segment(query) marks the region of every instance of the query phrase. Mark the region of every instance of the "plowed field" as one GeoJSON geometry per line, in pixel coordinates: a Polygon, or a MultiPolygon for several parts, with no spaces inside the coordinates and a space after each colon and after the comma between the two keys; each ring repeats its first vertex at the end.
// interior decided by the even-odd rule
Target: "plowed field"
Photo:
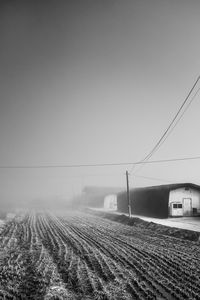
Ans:
{"type": "Polygon", "coordinates": [[[51,213],[37,213],[31,212],[16,217],[12,220],[5,224],[0,234],[0,299],[114,299],[200,299],[200,247],[199,243],[184,240],[163,235],[150,230],[121,224],[96,216],[80,212],[61,215],[57,216],[51,213]]]}

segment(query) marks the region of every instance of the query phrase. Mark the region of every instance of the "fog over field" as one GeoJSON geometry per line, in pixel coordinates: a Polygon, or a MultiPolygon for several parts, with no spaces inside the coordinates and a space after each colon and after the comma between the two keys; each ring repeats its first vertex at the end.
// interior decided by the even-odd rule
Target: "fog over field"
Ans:
{"type": "MultiPolygon", "coordinates": [[[[131,163],[141,161],[154,147],[176,114],[199,75],[200,60],[199,19],[200,1],[172,0],[167,1],[153,0],[83,0],[29,0],[9,1],[3,0],[0,3],[0,200],[0,206],[10,208],[25,206],[45,206],[49,200],[49,206],[63,206],[73,198],[79,196],[85,186],[109,186],[126,188],[125,171],[133,169],[131,163]],[[104,166],[83,167],[82,165],[97,165],[104,166]],[[114,163],[120,165],[104,165],[114,163]]],[[[200,117],[199,119],[200,103],[198,91],[200,85],[199,81],[190,98],[191,102],[183,116],[165,141],[153,155],[150,160],[192,157],[199,156],[200,150],[199,133],[200,117]]],[[[130,187],[136,187],[173,182],[192,182],[200,185],[200,159],[144,165],[139,171],[136,166],[137,173],[130,177],[130,187]]]]}

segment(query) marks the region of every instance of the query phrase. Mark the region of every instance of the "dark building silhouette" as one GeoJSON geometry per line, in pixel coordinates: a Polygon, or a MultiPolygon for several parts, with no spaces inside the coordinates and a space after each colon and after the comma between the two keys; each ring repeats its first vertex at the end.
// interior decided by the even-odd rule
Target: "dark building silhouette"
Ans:
{"type": "MultiPolygon", "coordinates": [[[[141,188],[137,188],[130,190],[130,198],[132,214],[135,214],[160,218],[167,218],[168,216],[172,216],[176,217],[181,216],[195,216],[200,214],[200,186],[190,183],[180,183],[178,184],[174,184],[155,186],[141,188]]],[[[125,191],[117,194],[117,207],[118,211],[128,213],[127,193],[125,191]]]]}

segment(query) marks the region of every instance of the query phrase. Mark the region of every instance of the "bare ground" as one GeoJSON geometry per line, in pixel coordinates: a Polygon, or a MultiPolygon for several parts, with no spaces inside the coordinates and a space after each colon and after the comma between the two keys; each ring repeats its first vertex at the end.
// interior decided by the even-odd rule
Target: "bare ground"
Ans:
{"type": "Polygon", "coordinates": [[[75,212],[65,212],[59,215],[55,215],[49,212],[41,213],[28,212],[24,215],[19,216],[6,223],[0,235],[0,295],[1,299],[16,299],[51,300],[56,299],[87,300],[119,300],[134,299],[138,300],[155,299],[177,300],[188,299],[200,300],[200,251],[199,242],[171,236],[155,229],[156,224],[162,229],[162,225],[147,222],[137,218],[130,220],[134,224],[126,223],[128,218],[122,215],[117,221],[109,220],[110,215],[102,216],[93,213],[75,212]]]}

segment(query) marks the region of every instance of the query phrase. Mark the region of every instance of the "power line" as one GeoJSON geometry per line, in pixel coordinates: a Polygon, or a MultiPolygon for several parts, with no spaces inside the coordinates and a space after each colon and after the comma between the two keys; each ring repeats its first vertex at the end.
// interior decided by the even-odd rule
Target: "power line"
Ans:
{"type": "MultiPolygon", "coordinates": [[[[200,89],[199,87],[198,89],[190,101],[187,105],[186,107],[180,116],[176,121],[175,123],[168,133],[158,146],[157,149],[158,150],[162,145],[168,137],[172,132],[182,118],[195,98],[198,93],[199,93],[200,89]]],[[[142,168],[143,164],[142,164],[139,169],[138,168],[134,174],[140,170],[142,168]]],[[[152,157],[153,153],[152,155],[148,158],[152,157]]]]}
{"type": "Polygon", "coordinates": [[[92,167],[98,167],[115,166],[134,165],[149,164],[160,163],[177,162],[195,160],[199,160],[200,158],[200,156],[193,156],[195,157],[191,157],[175,158],[167,159],[148,161],[129,162],[113,163],[109,163],[89,164],[77,164],[57,165],[11,165],[2,165],[1,164],[0,169],[41,169],[60,168],[73,168],[92,167]]]}
{"type": "Polygon", "coordinates": [[[163,139],[167,134],[172,126],[176,120],[182,109],[185,105],[189,98],[191,94],[194,89],[200,78],[200,76],[198,76],[198,77],[188,94],[186,98],[179,109],[175,116],[168,127],[167,128],[164,133],[154,147],[151,151],[144,159],[145,160],[149,158],[155,153],[156,149],[163,139]]]}
{"type": "Polygon", "coordinates": [[[177,125],[184,115],[195,98],[198,93],[199,93],[200,89],[199,87],[198,89],[188,104],[181,115],[180,116],[176,122],[168,133],[166,137],[164,139],[160,144],[157,149],[158,150],[168,137],[172,132],[177,125]]]}
{"type": "MultiPolygon", "coordinates": [[[[177,121],[177,119],[181,112],[183,108],[186,104],[190,96],[197,84],[200,78],[200,76],[198,76],[198,77],[190,90],[187,96],[180,107],[172,120],[167,128],[164,132],[160,139],[158,141],[150,152],[144,158],[141,162],[144,162],[150,159],[155,152],[156,152],[166,139],[176,126],[185,113],[189,106],[192,102],[199,91],[200,88],[199,88],[186,108],[183,112],[181,116],[177,121]],[[175,122],[175,126],[174,124],[175,122]]],[[[133,170],[133,166],[130,172],[130,174],[133,170]]]]}

